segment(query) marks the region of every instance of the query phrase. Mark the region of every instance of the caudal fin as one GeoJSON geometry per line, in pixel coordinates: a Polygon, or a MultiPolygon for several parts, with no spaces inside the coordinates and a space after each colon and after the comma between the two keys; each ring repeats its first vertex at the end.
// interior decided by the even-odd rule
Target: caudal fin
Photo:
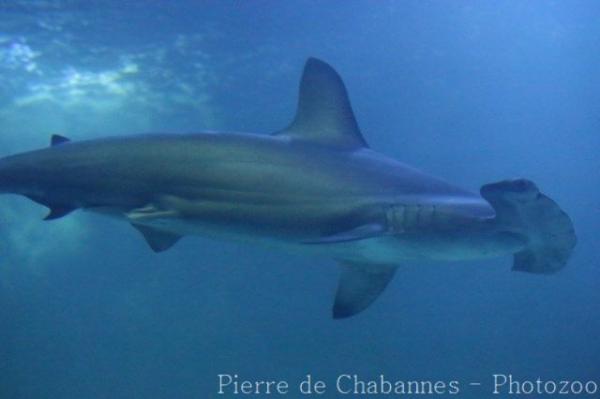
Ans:
{"type": "Polygon", "coordinates": [[[533,182],[523,179],[507,180],[485,185],[481,189],[481,195],[494,207],[499,225],[513,231],[517,231],[527,237],[527,244],[525,248],[514,254],[513,270],[541,274],[553,273],[563,268],[574,249],[577,241],[571,219],[553,200],[542,194],[533,182]]]}

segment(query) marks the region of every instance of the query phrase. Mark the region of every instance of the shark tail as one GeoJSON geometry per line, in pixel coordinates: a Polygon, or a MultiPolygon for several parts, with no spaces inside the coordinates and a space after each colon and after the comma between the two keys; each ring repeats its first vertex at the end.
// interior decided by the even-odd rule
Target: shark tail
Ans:
{"type": "Polygon", "coordinates": [[[514,254],[513,270],[539,274],[548,274],[556,272],[565,266],[576,244],[577,240],[571,219],[552,199],[541,193],[533,182],[523,179],[500,181],[485,185],[481,189],[481,195],[493,206],[496,213],[497,223],[504,229],[521,234],[526,237],[526,246],[514,254]]]}

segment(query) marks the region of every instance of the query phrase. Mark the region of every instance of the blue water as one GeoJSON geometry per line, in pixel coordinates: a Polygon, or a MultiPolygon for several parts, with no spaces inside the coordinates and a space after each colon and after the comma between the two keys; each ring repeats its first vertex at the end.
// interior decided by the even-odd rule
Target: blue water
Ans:
{"type": "Polygon", "coordinates": [[[522,176],[533,180],[572,217],[580,241],[566,269],[553,276],[537,276],[511,272],[509,257],[488,261],[402,265],[393,283],[372,307],[353,319],[332,321],[331,304],[339,272],[333,260],[301,257],[240,244],[188,237],[164,254],[150,252],[140,235],[124,223],[80,212],[53,222],[42,222],[46,209],[17,196],[0,197],[0,398],[201,398],[241,396],[217,394],[219,373],[238,374],[240,378],[288,380],[292,388],[287,397],[303,397],[293,387],[308,373],[328,384],[327,397],[335,397],[335,379],[344,373],[373,378],[461,381],[460,398],[492,398],[492,374],[511,373],[518,379],[600,381],[600,268],[597,237],[600,218],[600,5],[593,1],[468,1],[329,1],[205,1],[39,1],[0,1],[0,156],[48,146],[50,134],[59,133],[75,140],[150,131],[183,132],[210,130],[270,132],[286,126],[295,110],[298,81],[306,58],[314,55],[332,64],[344,78],[361,130],[372,148],[474,191],[488,182],[522,176]]]}

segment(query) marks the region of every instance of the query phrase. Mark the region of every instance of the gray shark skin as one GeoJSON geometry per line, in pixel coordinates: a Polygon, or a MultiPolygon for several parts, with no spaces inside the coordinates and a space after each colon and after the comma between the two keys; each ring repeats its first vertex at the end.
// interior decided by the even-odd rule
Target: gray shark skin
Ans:
{"type": "Polygon", "coordinates": [[[327,256],[338,261],[342,270],[333,310],[334,318],[349,317],[365,309],[380,295],[393,277],[398,266],[411,261],[428,260],[452,261],[514,254],[513,270],[545,274],[557,271],[565,265],[576,243],[575,233],[569,217],[531,182],[523,179],[504,181],[483,186],[479,196],[416,170],[370,149],[358,129],[342,79],[328,64],[312,58],[307,61],[301,82],[297,116],[289,127],[270,135],[230,133],[153,134],[73,142],[55,135],[49,148],[6,157],[0,160],[0,192],[20,194],[48,207],[48,220],[60,218],[77,209],[85,209],[122,218],[142,233],[152,249],[158,252],[167,250],[184,235],[200,235],[261,243],[302,253],[327,256]]]}

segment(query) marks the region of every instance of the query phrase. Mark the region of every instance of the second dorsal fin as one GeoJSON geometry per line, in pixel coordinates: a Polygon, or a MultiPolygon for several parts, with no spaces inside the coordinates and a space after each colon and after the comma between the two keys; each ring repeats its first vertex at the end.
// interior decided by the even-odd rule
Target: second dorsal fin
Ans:
{"type": "Polygon", "coordinates": [[[55,134],[51,136],[51,146],[54,146],[70,142],[70,139],[66,137],[56,134],[55,134]]]}
{"type": "Polygon", "coordinates": [[[316,143],[351,150],[368,146],[361,134],[353,113],[344,83],[336,71],[328,64],[315,58],[309,58],[305,66],[300,85],[297,113],[293,122],[288,128],[275,134],[316,143]]]}

